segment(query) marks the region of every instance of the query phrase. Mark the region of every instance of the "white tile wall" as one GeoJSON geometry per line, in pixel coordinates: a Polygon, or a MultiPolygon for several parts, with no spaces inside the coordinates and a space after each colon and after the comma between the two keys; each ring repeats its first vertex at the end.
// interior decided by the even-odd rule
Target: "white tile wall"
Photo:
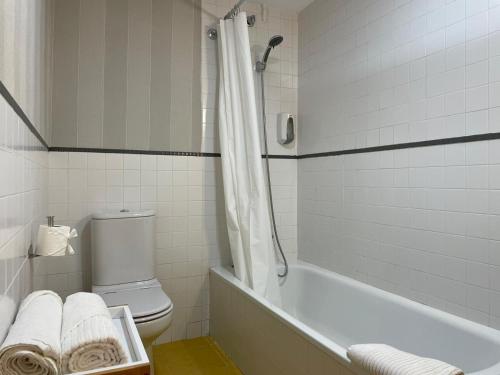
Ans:
{"type": "Polygon", "coordinates": [[[47,182],[48,152],[44,150],[39,142],[4,99],[0,95],[0,343],[4,338],[10,324],[14,319],[18,304],[22,297],[31,290],[30,263],[27,258],[29,246],[34,242],[38,227],[47,213],[47,182]]]}
{"type": "Polygon", "coordinates": [[[56,216],[56,222],[73,225],[80,231],[80,237],[75,243],[76,255],[57,259],[42,259],[35,273],[36,287],[54,289],[63,296],[84,289],[91,289],[91,270],[89,262],[90,246],[89,242],[90,216],[93,212],[105,209],[153,209],[157,212],[156,225],[156,275],[175,304],[176,311],[173,326],[160,340],[166,341],[200,335],[208,330],[208,308],[207,273],[210,264],[229,263],[229,255],[225,231],[224,207],[216,187],[219,177],[219,159],[194,157],[91,153],[71,153],[51,152],[49,156],[49,213],[56,216]]]}
{"type": "MultiPolygon", "coordinates": [[[[84,289],[91,289],[91,270],[89,262],[89,221],[91,213],[104,209],[155,209],[157,214],[156,224],[156,275],[173,301],[176,310],[173,325],[157,342],[163,342],[208,334],[208,270],[211,265],[231,263],[226,231],[222,182],[220,172],[220,158],[90,153],[50,152],[49,157],[49,213],[56,216],[56,222],[73,225],[80,231],[80,238],[75,242],[76,256],[40,259],[35,274],[35,287],[54,289],[63,296],[84,289]]],[[[276,198],[277,221],[283,244],[292,259],[296,257],[296,160],[273,160],[271,165],[276,182],[273,187],[276,198]]]]}
{"type": "MultiPolygon", "coordinates": [[[[303,160],[299,161],[299,258],[306,260],[402,295],[494,327],[500,328],[499,291],[500,223],[497,198],[500,142],[490,141],[303,160]]],[[[430,1],[425,0],[379,1],[316,0],[299,15],[299,112],[301,125],[299,154],[418,141],[499,131],[498,67],[500,48],[500,4],[496,1],[456,0],[430,1]]]]}
{"type": "Polygon", "coordinates": [[[273,200],[277,229],[281,245],[289,262],[295,262],[297,258],[297,159],[270,159],[270,165],[271,181],[273,200]]]}
{"type": "Polygon", "coordinates": [[[301,140],[299,154],[468,135],[499,131],[499,99],[500,9],[498,1],[462,0],[424,0],[378,1],[316,0],[299,15],[300,42],[299,119],[304,126],[299,127],[301,140]]]}
{"type": "Polygon", "coordinates": [[[500,141],[483,142],[430,147],[333,157],[299,160],[299,258],[421,302],[500,329],[500,178],[500,141]]]}
{"type": "MultiPolygon", "coordinates": [[[[296,154],[297,141],[287,146],[282,146],[277,143],[277,124],[278,114],[282,112],[290,113],[296,116],[297,112],[297,66],[298,30],[297,14],[294,12],[249,2],[241,8],[249,15],[256,15],[256,23],[249,31],[253,60],[260,59],[271,37],[277,34],[284,36],[284,42],[272,51],[265,74],[267,128],[269,139],[269,153],[274,154],[285,154],[292,155],[296,154]]],[[[202,0],[202,75],[202,113],[204,133],[203,150],[209,152],[218,151],[217,114],[218,72],[217,42],[207,38],[207,30],[217,24],[219,18],[224,16],[234,5],[234,1],[222,0],[202,0]]],[[[260,106],[260,75],[254,74],[258,106],[260,106]]]]}

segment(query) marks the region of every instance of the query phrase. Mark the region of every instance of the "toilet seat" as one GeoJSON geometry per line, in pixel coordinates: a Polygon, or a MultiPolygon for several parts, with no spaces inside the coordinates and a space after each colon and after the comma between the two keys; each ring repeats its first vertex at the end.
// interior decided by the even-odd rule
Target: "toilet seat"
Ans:
{"type": "Polygon", "coordinates": [[[171,312],[173,308],[172,302],[162,289],[160,283],[155,279],[151,280],[110,286],[93,287],[93,291],[101,296],[108,306],[128,305],[131,311],[133,319],[137,323],[149,322],[163,317],[171,312]]]}
{"type": "Polygon", "coordinates": [[[163,317],[166,315],[170,314],[172,311],[173,307],[172,306],[168,309],[155,314],[141,317],[134,317],[134,322],[137,323],[145,323],[162,318],[163,317]]]}

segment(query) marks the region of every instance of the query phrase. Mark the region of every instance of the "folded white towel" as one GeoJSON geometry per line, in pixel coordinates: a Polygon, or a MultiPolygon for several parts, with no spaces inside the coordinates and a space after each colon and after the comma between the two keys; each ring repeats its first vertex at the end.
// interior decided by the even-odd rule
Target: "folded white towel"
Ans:
{"type": "Polygon", "coordinates": [[[463,371],[453,366],[441,361],[429,358],[425,358],[401,351],[387,345],[381,344],[363,344],[359,345],[354,345],[348,348],[347,354],[353,363],[358,366],[375,375],[463,375],[463,371]]]}
{"type": "Polygon", "coordinates": [[[37,291],[30,294],[22,303],[18,311],[16,319],[10,329],[6,339],[0,349],[0,374],[5,375],[31,374],[36,375],[55,375],[59,373],[61,349],[60,339],[63,304],[59,296],[52,291],[37,291]]]}
{"type": "Polygon", "coordinates": [[[100,296],[90,293],[77,293],[67,297],[63,310],[63,321],[61,338],[62,354],[62,368],[64,373],[84,371],[126,363],[128,359],[122,347],[117,330],[113,323],[105,303],[100,296]]]}

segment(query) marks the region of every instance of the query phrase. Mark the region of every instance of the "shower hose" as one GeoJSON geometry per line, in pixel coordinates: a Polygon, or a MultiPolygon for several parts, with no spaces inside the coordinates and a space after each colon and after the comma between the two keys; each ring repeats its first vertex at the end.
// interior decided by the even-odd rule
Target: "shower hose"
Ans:
{"type": "Polygon", "coordinates": [[[264,71],[260,71],[261,83],[261,88],[263,128],[265,155],[268,189],[271,216],[272,222],[273,238],[278,248],[284,264],[284,272],[282,273],[277,272],[279,277],[286,277],[288,273],[288,263],[280,242],[277,230],[275,218],[273,199],[270,173],[269,160],[268,145],[266,123],[267,123],[266,116],[265,96],[264,79],[264,71]]]}

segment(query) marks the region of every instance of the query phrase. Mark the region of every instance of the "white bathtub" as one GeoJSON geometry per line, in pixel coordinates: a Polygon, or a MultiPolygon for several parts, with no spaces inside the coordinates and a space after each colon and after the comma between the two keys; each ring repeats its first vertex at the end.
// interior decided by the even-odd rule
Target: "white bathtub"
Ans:
{"type": "MultiPolygon", "coordinates": [[[[301,337],[304,341],[297,344],[297,351],[304,352],[295,354],[287,350],[289,357],[302,356],[304,361],[293,359],[293,366],[286,370],[287,363],[279,363],[279,355],[269,354],[270,360],[278,372],[306,374],[312,373],[317,354],[311,354],[314,348],[323,350],[332,357],[331,366],[340,366],[345,373],[361,373],[353,368],[346,354],[347,346],[358,343],[384,343],[418,355],[439,359],[459,367],[468,374],[479,375],[500,375],[500,331],[495,330],[378,289],[357,281],[306,263],[290,266],[289,275],[282,284],[282,309],[274,306],[245,286],[225,267],[211,269],[211,311],[214,315],[211,324],[215,338],[247,374],[257,373],[250,368],[252,360],[246,352],[229,346],[251,345],[254,340],[257,351],[261,340],[268,340],[273,329],[268,317],[273,317],[275,321],[301,337]],[[252,328],[245,328],[254,318],[258,320],[252,328]],[[263,311],[267,314],[260,317],[252,316],[263,311]],[[265,331],[259,336],[253,337],[258,330],[265,331]],[[222,292],[222,288],[228,288],[229,292],[222,292]],[[243,326],[238,325],[240,320],[244,320],[243,326]]],[[[293,340],[284,338],[278,340],[264,352],[271,351],[282,342],[293,340]]],[[[285,354],[283,361],[290,361],[285,354]]]]}

